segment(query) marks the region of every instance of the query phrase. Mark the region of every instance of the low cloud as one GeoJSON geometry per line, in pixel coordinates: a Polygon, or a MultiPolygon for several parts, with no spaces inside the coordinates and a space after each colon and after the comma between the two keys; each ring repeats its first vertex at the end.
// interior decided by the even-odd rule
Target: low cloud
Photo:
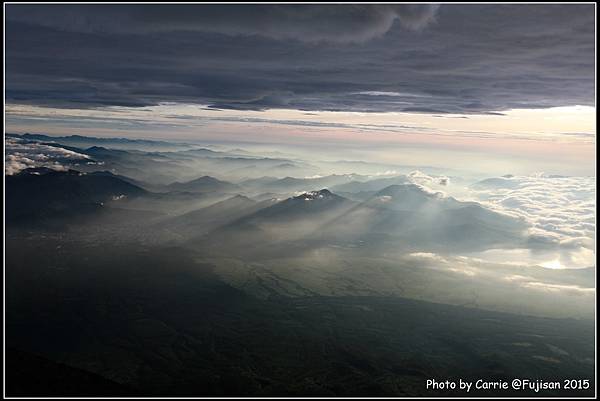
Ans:
{"type": "Polygon", "coordinates": [[[531,288],[536,290],[548,292],[559,292],[575,296],[579,296],[587,294],[593,294],[596,290],[593,288],[583,288],[579,286],[571,285],[550,284],[546,283],[538,282],[527,282],[522,285],[527,288],[531,288]]]}
{"type": "Polygon", "coordinates": [[[60,147],[35,142],[31,142],[15,138],[5,137],[5,175],[13,175],[27,168],[44,167],[50,168],[56,170],[64,170],[70,166],[83,162],[91,162],[90,156],[60,147]]]}
{"type": "Polygon", "coordinates": [[[595,264],[595,216],[596,204],[595,200],[596,190],[594,177],[565,177],[540,174],[531,176],[507,176],[482,181],[473,186],[473,195],[489,208],[524,219],[530,226],[531,239],[529,245],[532,250],[542,252],[552,249],[558,250],[558,264],[575,267],[591,266],[595,264]]]}
{"type": "Polygon", "coordinates": [[[418,170],[410,172],[407,176],[407,178],[414,183],[417,184],[434,189],[447,186],[450,182],[450,178],[446,176],[437,176],[426,174],[418,170]]]}

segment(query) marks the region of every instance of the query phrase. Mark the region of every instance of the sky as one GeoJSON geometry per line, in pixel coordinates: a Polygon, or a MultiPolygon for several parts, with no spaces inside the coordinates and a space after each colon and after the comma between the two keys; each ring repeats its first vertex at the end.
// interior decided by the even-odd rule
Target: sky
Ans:
{"type": "Polygon", "coordinates": [[[595,175],[595,4],[470,5],[442,4],[376,5],[10,5],[6,6],[5,121],[7,132],[25,132],[187,140],[276,143],[303,147],[362,150],[362,157],[395,162],[456,165],[466,163],[495,172],[523,173],[544,170],[554,173],[595,175]]]}

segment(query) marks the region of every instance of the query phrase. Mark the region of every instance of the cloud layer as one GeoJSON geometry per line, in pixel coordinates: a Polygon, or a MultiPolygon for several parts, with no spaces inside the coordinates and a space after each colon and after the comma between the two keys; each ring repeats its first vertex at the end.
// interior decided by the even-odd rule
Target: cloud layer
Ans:
{"type": "Polygon", "coordinates": [[[596,190],[595,177],[565,177],[540,174],[532,176],[508,176],[485,180],[474,186],[474,193],[487,207],[525,219],[531,227],[530,250],[544,252],[550,250],[557,251],[556,259],[547,263],[547,267],[586,267],[595,265],[595,234],[596,190]]]}
{"type": "Polygon", "coordinates": [[[109,34],[145,34],[181,31],[190,32],[216,33],[231,36],[260,36],[281,40],[291,39],[309,43],[320,42],[349,43],[363,42],[380,36],[388,32],[397,19],[405,29],[416,30],[422,29],[434,20],[438,6],[431,4],[405,4],[401,5],[252,5],[225,6],[205,5],[201,7],[190,5],[154,5],[136,6],[128,5],[115,7],[74,5],[67,7],[39,6],[26,8],[22,7],[13,8],[12,19],[71,32],[109,34]]]}
{"type": "Polygon", "coordinates": [[[78,6],[7,5],[6,10],[6,95],[9,102],[85,107],[105,105],[139,106],[168,102],[207,104],[212,107],[242,109],[291,108],[309,110],[393,111],[451,113],[487,113],[505,109],[594,104],[594,5],[444,5],[439,7],[424,5],[321,5],[227,5],[129,6],[113,5],[78,6]]]}
{"type": "Polygon", "coordinates": [[[57,146],[27,141],[15,138],[5,137],[5,175],[13,175],[27,168],[42,167],[46,167],[57,170],[63,170],[70,166],[76,165],[79,163],[94,163],[88,155],[83,154],[57,146]]]}

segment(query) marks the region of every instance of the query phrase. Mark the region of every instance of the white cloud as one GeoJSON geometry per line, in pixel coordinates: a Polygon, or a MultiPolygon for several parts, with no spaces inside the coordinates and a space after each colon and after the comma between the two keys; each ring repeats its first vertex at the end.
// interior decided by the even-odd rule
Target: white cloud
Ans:
{"type": "Polygon", "coordinates": [[[428,252],[416,252],[408,255],[410,258],[428,261],[446,262],[446,259],[437,254],[428,252]]]}
{"type": "Polygon", "coordinates": [[[66,169],[68,165],[75,164],[81,161],[90,161],[90,156],[59,147],[27,141],[16,138],[5,137],[5,175],[13,175],[27,168],[40,167],[46,167],[58,170],[62,170],[66,169]]]}
{"type": "Polygon", "coordinates": [[[566,269],[554,275],[547,270],[533,266],[529,266],[525,263],[502,262],[492,261],[475,257],[440,255],[435,253],[420,252],[407,255],[407,259],[420,262],[422,266],[442,271],[450,272],[462,275],[473,276],[479,275],[484,280],[511,283],[529,289],[550,292],[559,292],[574,295],[593,293],[595,290],[593,282],[589,282],[583,277],[579,278],[576,283],[570,282],[572,278],[566,269]]]}
{"type": "Polygon", "coordinates": [[[532,176],[508,176],[485,180],[473,185],[471,195],[477,200],[489,208],[524,219],[530,226],[530,250],[539,253],[555,250],[554,256],[544,262],[565,267],[586,267],[595,265],[595,194],[595,177],[566,177],[537,174],[532,176]]]}
{"type": "Polygon", "coordinates": [[[527,282],[521,285],[527,288],[548,292],[559,292],[576,296],[588,294],[593,294],[596,290],[593,288],[586,288],[575,285],[569,285],[553,284],[538,282],[527,282]]]}
{"type": "Polygon", "coordinates": [[[439,190],[447,186],[450,182],[450,178],[446,176],[440,175],[432,175],[424,173],[418,170],[414,170],[407,174],[407,179],[413,183],[418,185],[429,192],[434,193],[442,193],[442,195],[447,195],[442,191],[439,190]]]}

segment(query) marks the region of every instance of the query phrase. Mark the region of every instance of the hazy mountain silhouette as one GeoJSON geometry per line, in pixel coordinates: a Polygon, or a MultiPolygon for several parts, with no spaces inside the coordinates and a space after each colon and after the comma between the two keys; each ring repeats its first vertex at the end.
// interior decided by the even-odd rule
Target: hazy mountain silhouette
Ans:
{"type": "Polygon", "coordinates": [[[338,193],[341,192],[350,192],[354,193],[359,192],[370,192],[379,191],[391,185],[403,184],[410,183],[410,180],[405,176],[397,176],[395,177],[379,178],[370,180],[362,181],[354,181],[334,186],[332,190],[338,193]]]}
{"type": "Polygon", "coordinates": [[[372,243],[393,241],[425,249],[450,250],[454,249],[467,250],[479,249],[492,246],[513,245],[523,240],[523,231],[527,226],[518,219],[491,211],[474,202],[462,202],[450,197],[428,191],[414,184],[393,185],[383,189],[366,201],[357,205],[346,213],[338,217],[323,228],[323,235],[330,235],[338,239],[366,241],[372,243]]]}
{"type": "Polygon", "coordinates": [[[142,196],[147,192],[143,189],[113,175],[99,174],[86,174],[75,170],[59,171],[46,168],[31,168],[24,170],[17,174],[5,177],[6,187],[6,214],[8,222],[27,221],[33,221],[46,218],[57,218],[78,215],[95,211],[102,207],[104,203],[117,198],[125,198],[142,196]]]}
{"type": "Polygon", "coordinates": [[[267,176],[243,181],[240,185],[249,190],[259,192],[265,192],[280,193],[280,194],[314,190],[322,188],[328,188],[340,184],[347,183],[353,179],[355,179],[359,176],[355,174],[342,174],[344,175],[333,174],[328,176],[303,178],[289,177],[279,178],[267,176]]]}
{"type": "Polygon", "coordinates": [[[494,177],[485,179],[477,182],[472,185],[473,188],[480,189],[500,188],[511,189],[517,188],[521,183],[517,180],[512,179],[513,176],[508,175],[501,177],[494,177]]]}
{"type": "Polygon", "coordinates": [[[222,192],[233,191],[237,189],[237,185],[228,182],[222,181],[210,176],[202,176],[202,177],[186,182],[176,182],[167,186],[168,189],[176,191],[201,192],[222,192]]]}
{"type": "Polygon", "coordinates": [[[272,200],[258,202],[241,195],[235,195],[235,196],[206,207],[177,216],[159,224],[161,227],[181,233],[191,235],[196,235],[205,233],[218,227],[229,223],[246,215],[251,214],[261,209],[269,206],[273,204],[272,200]]]}
{"type": "Polygon", "coordinates": [[[326,189],[308,192],[284,200],[234,221],[210,234],[209,242],[222,243],[225,239],[244,244],[259,242],[264,243],[271,241],[277,241],[299,239],[312,232],[325,221],[340,215],[351,208],[356,203],[333,193],[326,189]]]}

